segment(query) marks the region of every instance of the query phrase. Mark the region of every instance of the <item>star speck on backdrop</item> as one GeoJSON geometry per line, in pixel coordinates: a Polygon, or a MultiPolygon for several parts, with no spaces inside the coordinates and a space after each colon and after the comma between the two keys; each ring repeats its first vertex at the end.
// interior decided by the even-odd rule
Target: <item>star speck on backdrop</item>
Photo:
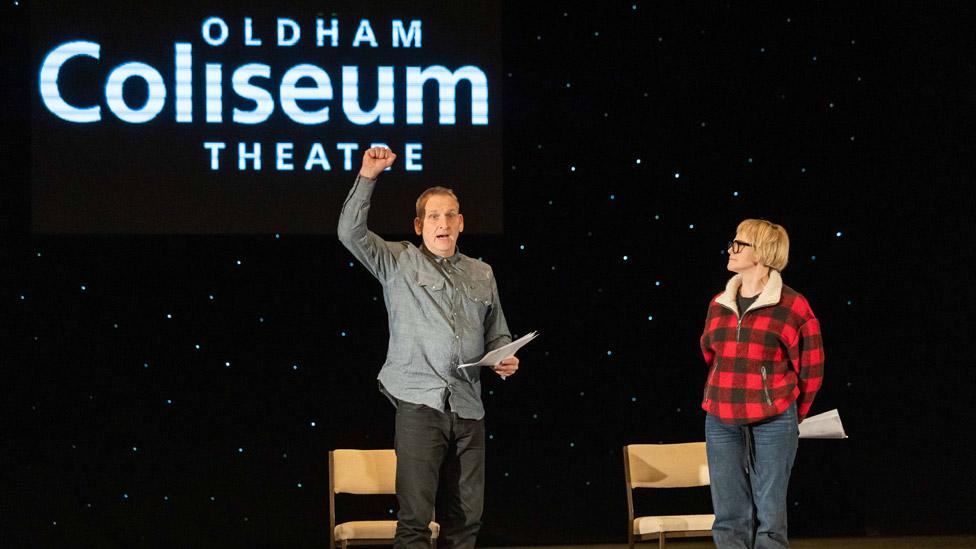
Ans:
{"type": "MultiPolygon", "coordinates": [[[[791,530],[796,536],[891,530],[913,509],[893,489],[865,484],[910,462],[911,452],[879,455],[875,421],[883,425],[900,376],[878,380],[876,370],[916,367],[905,356],[882,352],[897,336],[871,277],[880,274],[878,221],[864,212],[905,210],[871,170],[878,80],[890,76],[865,53],[864,29],[879,25],[860,5],[781,6],[768,10],[736,5],[669,6],[631,3],[567,8],[507,4],[504,25],[505,235],[462,237],[463,250],[493,265],[509,325],[519,334],[537,328],[544,336],[523,351],[519,375],[503,383],[491,377],[483,382],[489,437],[484,545],[619,540],[624,507],[620,450],[624,444],[701,441],[703,416],[698,406],[704,374],[698,343],[707,302],[726,282],[724,245],[744,217],[767,217],[789,228],[792,248],[787,282],[808,296],[826,330],[827,378],[815,409],[840,408],[859,435],[839,446],[801,444],[791,491],[791,530]],[[882,336],[867,342],[847,334],[882,336]],[[825,476],[824,462],[839,464],[825,476]]],[[[393,446],[393,410],[376,389],[375,375],[385,356],[386,315],[377,284],[333,238],[276,233],[243,237],[22,237],[4,252],[4,263],[18,266],[2,294],[11,351],[5,358],[16,436],[8,474],[16,479],[22,504],[11,515],[57,542],[90,541],[130,545],[149,539],[176,546],[322,545],[326,531],[327,451],[338,447],[381,448],[393,446]]],[[[707,490],[640,502],[649,513],[709,504],[707,490]]],[[[935,507],[951,479],[938,476],[911,489],[912,499],[935,507]]],[[[395,500],[370,501],[343,500],[347,512],[394,515],[395,500]]],[[[920,395],[953,391],[921,379],[920,395]]],[[[953,522],[951,513],[927,518],[934,529],[953,522]]],[[[890,274],[882,287],[903,292],[890,274]]],[[[961,304],[943,304],[961,317],[961,304]]],[[[933,459],[953,471],[949,457],[933,459]]]]}

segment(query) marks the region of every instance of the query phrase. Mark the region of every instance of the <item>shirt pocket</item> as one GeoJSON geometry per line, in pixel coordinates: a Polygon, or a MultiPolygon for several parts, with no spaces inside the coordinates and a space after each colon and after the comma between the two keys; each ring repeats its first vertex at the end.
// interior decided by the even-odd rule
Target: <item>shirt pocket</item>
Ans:
{"type": "Polygon", "coordinates": [[[486,308],[492,306],[492,293],[490,284],[486,281],[463,282],[463,294],[465,298],[475,304],[486,308]]]}
{"type": "Polygon", "coordinates": [[[446,280],[441,277],[421,273],[417,275],[416,282],[418,286],[422,287],[431,292],[439,292],[444,290],[446,285],[446,280]]]}

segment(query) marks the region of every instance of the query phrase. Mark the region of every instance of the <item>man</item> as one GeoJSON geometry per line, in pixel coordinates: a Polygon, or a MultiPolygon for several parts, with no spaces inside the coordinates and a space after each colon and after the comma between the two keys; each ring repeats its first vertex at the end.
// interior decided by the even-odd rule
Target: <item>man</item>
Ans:
{"type": "MultiPolygon", "coordinates": [[[[396,155],[387,148],[375,147],[365,151],[361,170],[344,204],[338,224],[338,238],[381,283],[388,312],[389,338],[387,357],[378,377],[380,389],[397,408],[395,448],[397,456],[396,488],[399,508],[394,548],[430,547],[429,523],[435,513],[441,528],[438,545],[446,549],[473,548],[481,523],[484,487],[484,409],[481,399],[480,372],[462,373],[457,365],[478,360],[485,353],[512,341],[500,304],[496,283],[490,266],[458,252],[457,241],[465,226],[458,201],[452,190],[438,186],[427,190],[417,199],[414,229],[424,242],[419,248],[408,242],[388,242],[366,228],[370,201],[378,176],[395,162],[396,155]]],[[[491,368],[503,377],[516,373],[519,360],[510,356],[491,368]]]]}

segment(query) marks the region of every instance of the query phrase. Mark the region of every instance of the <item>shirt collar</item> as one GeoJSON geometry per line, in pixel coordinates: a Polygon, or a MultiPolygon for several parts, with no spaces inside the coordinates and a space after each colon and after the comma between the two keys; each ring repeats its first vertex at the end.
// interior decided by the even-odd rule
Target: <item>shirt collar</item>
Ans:
{"type": "Polygon", "coordinates": [[[444,258],[435,254],[429,250],[423,243],[420,248],[423,253],[434,262],[442,265],[448,263],[450,264],[459,270],[464,270],[461,261],[463,257],[458,246],[456,247],[455,252],[452,256],[444,258]]]}

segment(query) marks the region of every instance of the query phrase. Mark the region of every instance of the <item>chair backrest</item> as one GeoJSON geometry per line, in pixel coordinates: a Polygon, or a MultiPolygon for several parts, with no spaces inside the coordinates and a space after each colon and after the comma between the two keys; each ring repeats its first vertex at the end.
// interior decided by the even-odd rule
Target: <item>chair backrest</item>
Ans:
{"type": "Polygon", "coordinates": [[[637,444],[625,446],[624,448],[628,489],[639,488],[674,488],[704,486],[710,483],[705,446],[704,442],[675,444],[637,444]]]}
{"type": "Polygon", "coordinates": [[[340,449],[330,452],[331,487],[332,493],[369,494],[395,494],[396,462],[395,451],[391,449],[377,450],[365,450],[340,449]]]}

